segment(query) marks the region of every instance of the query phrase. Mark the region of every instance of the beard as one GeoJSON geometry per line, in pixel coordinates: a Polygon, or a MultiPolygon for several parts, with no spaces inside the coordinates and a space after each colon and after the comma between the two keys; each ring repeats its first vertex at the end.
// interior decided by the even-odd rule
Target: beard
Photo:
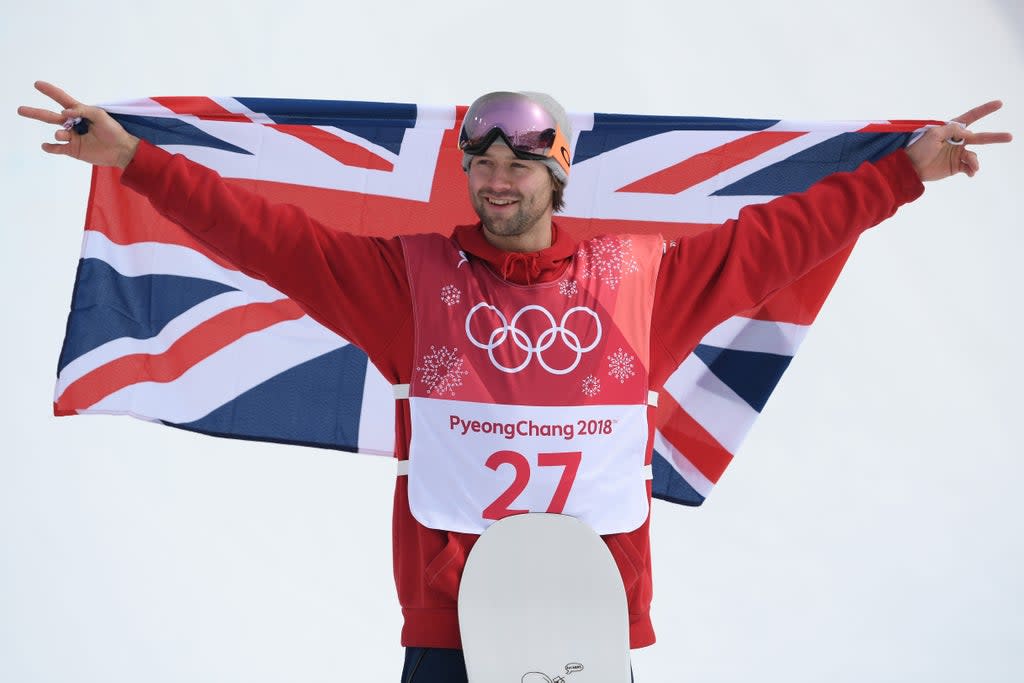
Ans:
{"type": "Polygon", "coordinates": [[[504,237],[512,237],[522,235],[530,231],[545,215],[550,204],[544,204],[535,197],[511,196],[499,197],[491,196],[492,199],[508,199],[516,202],[514,211],[495,211],[495,207],[488,203],[487,199],[478,194],[471,196],[471,202],[486,231],[494,235],[504,237]]]}

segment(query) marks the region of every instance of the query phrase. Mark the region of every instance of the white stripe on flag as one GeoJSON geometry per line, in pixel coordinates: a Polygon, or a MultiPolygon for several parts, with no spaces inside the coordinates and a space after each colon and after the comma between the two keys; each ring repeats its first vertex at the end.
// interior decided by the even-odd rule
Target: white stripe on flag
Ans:
{"type": "Polygon", "coordinates": [[[273,124],[274,120],[264,113],[260,112],[255,112],[244,105],[236,99],[232,97],[211,97],[210,99],[214,101],[220,106],[230,112],[243,115],[250,119],[253,123],[264,124],[273,124]]]}
{"type": "Polygon", "coordinates": [[[295,366],[341,347],[347,343],[336,335],[318,335],[315,328],[324,328],[305,315],[300,320],[286,321],[245,336],[196,364],[173,382],[144,382],[132,385],[115,392],[80,413],[128,414],[175,423],[188,423],[199,419],[253,387],[295,366]],[[306,343],[293,343],[296,338],[307,339],[306,343]]]}
{"type": "Polygon", "coordinates": [[[172,118],[180,119],[184,118],[165,106],[150,98],[138,99],[99,104],[99,107],[110,113],[128,114],[134,116],[172,118]]]}
{"type": "Polygon", "coordinates": [[[395,451],[395,403],[391,385],[371,362],[367,362],[366,377],[364,384],[362,402],[360,408],[360,419],[357,446],[359,452],[377,455],[393,456],[395,451]]]}
{"type": "Polygon", "coordinates": [[[670,377],[663,387],[677,403],[721,444],[728,452],[735,454],[759,414],[729,387],[715,376],[699,358],[691,354],[670,377]]]}
{"type": "Polygon", "coordinates": [[[735,316],[722,323],[713,329],[701,340],[702,344],[739,351],[761,352],[793,357],[806,335],[810,326],[787,323],[757,320],[743,317],[735,316]]]}
{"type": "Polygon", "coordinates": [[[799,132],[812,131],[826,133],[834,135],[860,131],[865,127],[872,124],[889,124],[888,120],[832,120],[820,121],[793,119],[784,119],[764,130],[775,132],[799,132]]]}
{"type": "Polygon", "coordinates": [[[94,258],[104,261],[120,274],[127,277],[151,275],[169,275],[204,279],[220,283],[247,293],[256,301],[271,301],[283,298],[282,294],[262,281],[248,276],[239,271],[225,268],[194,249],[188,247],[154,242],[142,242],[126,245],[114,243],[104,234],[95,230],[85,230],[81,259],[94,258]]]}
{"type": "MultiPolygon", "coordinates": [[[[207,320],[225,311],[252,303],[251,297],[241,292],[227,292],[201,302],[168,322],[156,336],[144,339],[125,337],[112,340],[85,353],[72,361],[60,371],[55,390],[55,400],[61,396],[68,386],[93,370],[120,357],[135,354],[159,355],[164,352],[183,336],[207,320]]],[[[324,329],[324,335],[337,336],[324,329]]]]}

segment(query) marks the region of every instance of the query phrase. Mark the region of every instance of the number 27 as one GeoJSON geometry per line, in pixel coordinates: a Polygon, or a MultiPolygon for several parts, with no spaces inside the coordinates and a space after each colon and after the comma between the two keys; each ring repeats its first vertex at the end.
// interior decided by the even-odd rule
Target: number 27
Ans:
{"type": "MultiPolygon", "coordinates": [[[[509,508],[526,488],[531,476],[531,464],[525,456],[515,451],[501,450],[492,454],[484,464],[496,472],[501,465],[510,464],[515,468],[515,478],[506,490],[492,503],[485,508],[482,514],[484,519],[498,520],[511,515],[527,513],[531,510],[509,508]]],[[[537,463],[538,467],[551,467],[559,466],[564,469],[546,512],[559,514],[563,511],[582,459],[582,451],[568,452],[538,453],[537,463]]]]}

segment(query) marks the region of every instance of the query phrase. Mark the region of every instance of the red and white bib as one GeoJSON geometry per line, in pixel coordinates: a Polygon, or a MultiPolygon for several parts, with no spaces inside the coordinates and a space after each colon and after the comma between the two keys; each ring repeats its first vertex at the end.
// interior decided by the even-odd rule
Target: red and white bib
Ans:
{"type": "Polygon", "coordinates": [[[629,532],[644,524],[649,510],[645,481],[651,477],[645,459],[648,429],[650,321],[663,240],[656,236],[608,236],[581,243],[569,268],[558,281],[525,286],[505,282],[480,261],[467,259],[450,239],[435,234],[402,237],[415,312],[414,369],[408,393],[412,425],[408,473],[409,507],[418,521],[431,528],[479,534],[501,517],[524,512],[555,512],[581,519],[601,534],[629,532]]]}

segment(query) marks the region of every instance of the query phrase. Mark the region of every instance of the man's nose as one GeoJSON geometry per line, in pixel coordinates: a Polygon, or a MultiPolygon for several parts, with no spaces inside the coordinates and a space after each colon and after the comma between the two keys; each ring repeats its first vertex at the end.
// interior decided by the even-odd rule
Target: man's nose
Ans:
{"type": "Polygon", "coordinates": [[[487,185],[493,188],[507,189],[512,186],[512,178],[510,170],[498,167],[494,169],[494,170],[488,179],[487,185]]]}

